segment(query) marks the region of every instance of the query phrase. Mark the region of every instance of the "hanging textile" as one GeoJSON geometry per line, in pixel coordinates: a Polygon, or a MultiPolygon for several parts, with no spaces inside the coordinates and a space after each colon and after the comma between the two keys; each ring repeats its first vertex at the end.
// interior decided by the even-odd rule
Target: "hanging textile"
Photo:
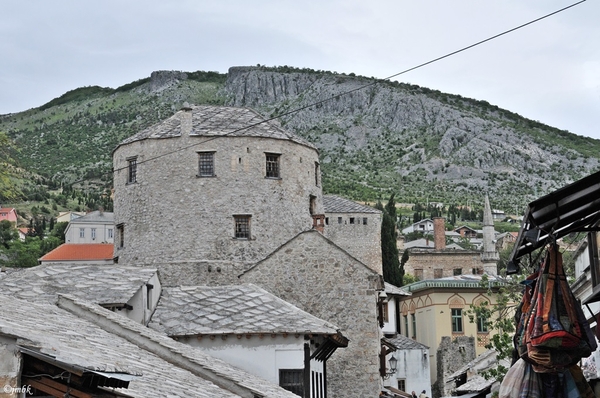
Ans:
{"type": "Polygon", "coordinates": [[[562,255],[559,251],[557,245],[550,245],[546,257],[540,269],[528,312],[523,318],[523,324],[520,328],[521,333],[519,352],[523,358],[532,363],[536,372],[554,372],[559,371],[576,363],[583,357],[587,357],[597,348],[596,343],[580,305],[575,298],[567,282],[562,261],[562,255]]]}
{"type": "Polygon", "coordinates": [[[515,349],[520,359],[513,364],[502,383],[500,389],[500,398],[577,398],[593,398],[594,394],[577,363],[583,358],[587,357],[598,347],[580,304],[576,299],[567,282],[560,253],[557,244],[549,245],[545,258],[538,271],[530,275],[523,283],[525,287],[522,300],[515,313],[516,331],[513,341],[515,349]],[[518,395],[511,389],[520,384],[518,395]]]}

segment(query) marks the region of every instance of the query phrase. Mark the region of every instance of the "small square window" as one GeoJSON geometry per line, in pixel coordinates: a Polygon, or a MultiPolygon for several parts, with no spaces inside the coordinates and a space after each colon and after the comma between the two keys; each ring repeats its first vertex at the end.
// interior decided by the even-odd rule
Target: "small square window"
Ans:
{"type": "Polygon", "coordinates": [[[266,178],[280,178],[280,154],[274,154],[266,153],[266,178]]]}
{"type": "Polygon", "coordinates": [[[215,177],[214,166],[214,152],[198,152],[198,177],[215,177]]]}
{"type": "Polygon", "coordinates": [[[250,215],[234,215],[235,228],[235,239],[250,239],[251,235],[250,234],[250,215]]]}
{"type": "Polygon", "coordinates": [[[349,223],[352,224],[356,223],[355,222],[355,218],[354,217],[350,217],[349,219],[349,223]]]}
{"type": "Polygon", "coordinates": [[[369,220],[365,217],[364,219],[363,217],[363,225],[367,225],[367,220],[369,220]]]}
{"type": "Polygon", "coordinates": [[[435,268],[437,269],[434,269],[434,279],[438,279],[443,277],[443,269],[439,268],[435,268]]]}
{"type": "Polygon", "coordinates": [[[342,224],[343,222],[343,218],[342,217],[338,217],[338,224],[342,224]]]}
{"type": "Polygon", "coordinates": [[[460,268],[456,268],[454,269],[453,270],[453,275],[456,276],[462,275],[462,269],[460,268]]]}

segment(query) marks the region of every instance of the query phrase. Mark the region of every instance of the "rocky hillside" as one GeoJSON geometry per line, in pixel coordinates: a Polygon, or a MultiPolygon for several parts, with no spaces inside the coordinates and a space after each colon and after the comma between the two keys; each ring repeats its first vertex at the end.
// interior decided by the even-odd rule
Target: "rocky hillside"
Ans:
{"type": "Polygon", "coordinates": [[[13,154],[19,165],[56,182],[69,183],[77,180],[110,186],[111,151],[119,141],[172,114],[185,102],[197,104],[222,104],[255,108],[269,117],[278,117],[284,127],[314,142],[320,148],[325,191],[360,200],[377,200],[395,191],[398,201],[413,202],[478,203],[485,191],[489,193],[493,206],[509,211],[540,195],[597,170],[599,166],[600,141],[579,136],[532,121],[487,103],[416,86],[320,71],[282,67],[271,68],[259,67],[232,67],[227,75],[210,72],[154,72],[152,76],[115,89],[94,86],[76,89],[38,108],[15,114],[0,116],[0,131],[5,132],[21,151],[13,154]]]}

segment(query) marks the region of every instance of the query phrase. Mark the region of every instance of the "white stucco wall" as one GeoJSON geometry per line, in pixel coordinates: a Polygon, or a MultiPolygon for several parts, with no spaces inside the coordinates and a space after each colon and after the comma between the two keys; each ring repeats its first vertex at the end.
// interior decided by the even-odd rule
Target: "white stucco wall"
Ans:
{"type": "Polygon", "coordinates": [[[383,305],[387,305],[388,313],[388,322],[384,321],[384,324],[382,330],[384,334],[392,333],[396,333],[396,300],[392,298],[386,303],[383,305]]]}
{"type": "Polygon", "coordinates": [[[181,342],[197,347],[210,355],[223,360],[239,368],[275,384],[279,384],[279,369],[304,369],[304,341],[303,336],[298,337],[292,336],[284,337],[280,335],[273,337],[267,334],[263,337],[253,336],[249,339],[244,336],[240,338],[231,335],[225,339],[218,337],[212,339],[205,337],[201,339],[194,337],[180,339],[181,342]]]}
{"type": "Polygon", "coordinates": [[[431,385],[430,372],[429,355],[427,349],[414,349],[412,350],[401,350],[391,353],[386,356],[386,364],[392,355],[397,359],[398,363],[396,373],[386,380],[384,380],[384,385],[398,388],[399,385],[398,380],[405,380],[405,391],[409,393],[414,390],[418,394],[425,389],[428,396],[431,396],[431,385]]]}
{"type": "Polygon", "coordinates": [[[92,223],[87,222],[85,223],[77,223],[77,219],[70,222],[65,231],[65,243],[114,243],[114,239],[115,229],[114,224],[92,223]],[[84,238],[80,237],[80,229],[84,229],[84,238]],[[95,229],[95,238],[92,237],[92,229],[95,229]]]}

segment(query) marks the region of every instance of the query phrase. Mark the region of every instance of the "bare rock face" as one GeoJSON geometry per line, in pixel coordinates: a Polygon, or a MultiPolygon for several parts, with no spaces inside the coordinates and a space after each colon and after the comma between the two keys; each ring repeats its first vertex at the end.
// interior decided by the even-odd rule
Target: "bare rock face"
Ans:
{"type": "Polygon", "coordinates": [[[230,69],[225,89],[228,105],[258,108],[268,116],[279,116],[284,127],[308,139],[319,147],[325,173],[328,167],[362,176],[360,183],[382,190],[403,182],[402,190],[412,190],[417,185],[455,193],[489,192],[492,197],[539,194],[560,187],[597,170],[599,166],[598,158],[584,155],[575,149],[554,144],[554,140],[568,133],[531,121],[482,101],[477,101],[410,85],[331,73],[303,70],[282,72],[262,67],[235,67],[230,69]]]}
{"type": "Polygon", "coordinates": [[[182,80],[186,80],[188,75],[184,72],[176,71],[153,71],[150,77],[150,82],[147,88],[150,93],[157,93],[172,87],[182,80]]]}

